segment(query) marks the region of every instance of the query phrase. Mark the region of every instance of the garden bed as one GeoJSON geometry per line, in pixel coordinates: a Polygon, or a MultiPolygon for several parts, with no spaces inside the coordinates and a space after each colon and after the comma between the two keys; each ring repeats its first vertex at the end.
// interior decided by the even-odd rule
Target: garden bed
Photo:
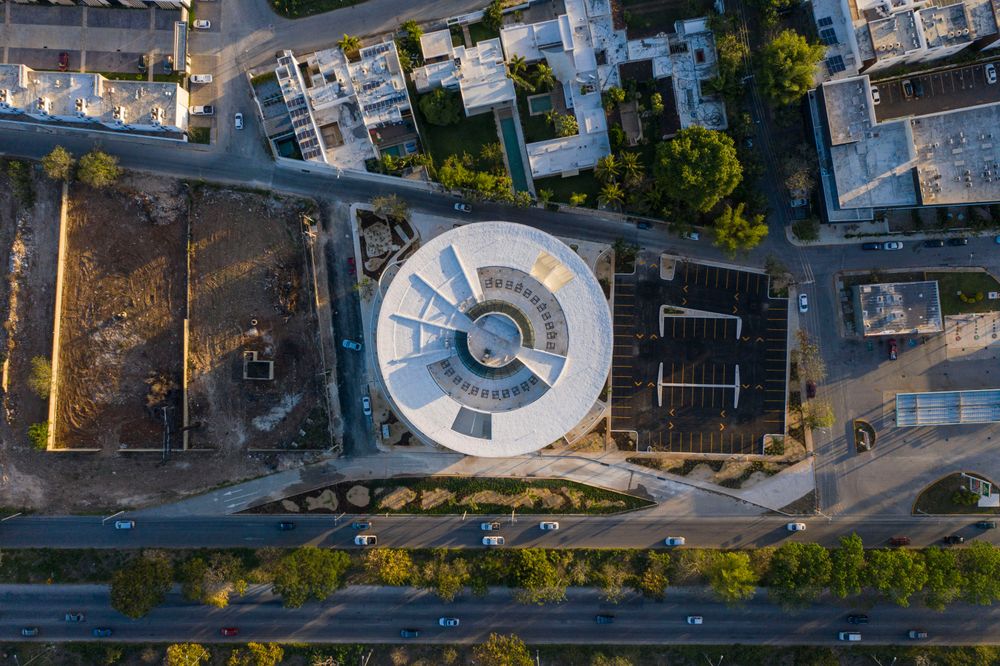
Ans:
{"type": "MultiPolygon", "coordinates": [[[[914,503],[912,513],[925,515],[980,514],[987,514],[996,515],[1000,514],[1000,508],[979,507],[975,505],[967,505],[956,502],[956,493],[968,488],[968,481],[962,477],[960,473],[954,473],[940,479],[923,490],[914,503]]],[[[985,480],[981,475],[972,475],[985,480]]],[[[997,485],[993,483],[994,493],[997,485]]]]}

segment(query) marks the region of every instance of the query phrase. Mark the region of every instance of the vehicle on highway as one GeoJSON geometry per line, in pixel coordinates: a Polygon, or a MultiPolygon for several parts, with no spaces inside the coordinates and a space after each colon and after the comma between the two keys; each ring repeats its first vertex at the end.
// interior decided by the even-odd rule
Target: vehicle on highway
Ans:
{"type": "Polygon", "coordinates": [[[962,237],[957,237],[955,238],[950,238],[948,241],[948,245],[953,246],[963,246],[968,245],[968,238],[962,237]]]}
{"type": "Polygon", "coordinates": [[[234,116],[234,125],[236,130],[242,130],[244,127],[244,119],[243,114],[238,112],[234,116]]]}
{"type": "Polygon", "coordinates": [[[346,349],[350,349],[356,351],[361,351],[362,347],[362,344],[358,342],[346,339],[342,340],[342,347],[346,349]]]}
{"type": "Polygon", "coordinates": [[[367,416],[372,416],[371,402],[369,396],[362,396],[362,401],[363,413],[367,416]]]}
{"type": "Polygon", "coordinates": [[[914,629],[908,631],[908,638],[913,639],[928,639],[928,634],[925,630],[914,629]]]}
{"type": "Polygon", "coordinates": [[[67,622],[81,622],[85,621],[85,614],[81,612],[66,612],[63,619],[67,622]]]}
{"type": "Polygon", "coordinates": [[[459,202],[454,204],[453,209],[456,211],[466,213],[472,213],[472,207],[469,203],[459,202]]]}
{"type": "Polygon", "coordinates": [[[878,250],[882,250],[882,245],[878,242],[867,242],[862,244],[862,249],[867,251],[878,250]]]}
{"type": "Polygon", "coordinates": [[[816,385],[814,381],[810,380],[806,382],[806,390],[807,398],[815,398],[816,394],[816,385]]]}
{"type": "Polygon", "coordinates": [[[995,65],[993,63],[989,63],[984,66],[984,71],[987,84],[996,84],[997,80],[997,74],[995,65]]]}
{"type": "Polygon", "coordinates": [[[895,361],[898,357],[898,350],[896,341],[894,338],[890,338],[888,342],[888,348],[889,360],[895,361]]]}
{"type": "Polygon", "coordinates": [[[34,637],[38,635],[39,631],[37,627],[25,627],[21,629],[21,635],[24,637],[34,637]]]}
{"type": "Polygon", "coordinates": [[[211,22],[206,19],[201,19],[193,21],[193,28],[198,29],[206,30],[211,28],[211,22]]]}
{"type": "Polygon", "coordinates": [[[69,64],[69,56],[68,52],[60,52],[58,58],[58,70],[62,72],[67,71],[69,64]]]}
{"type": "Polygon", "coordinates": [[[370,521],[355,521],[351,523],[351,528],[355,530],[362,530],[369,529],[372,524],[370,521]]]}
{"type": "Polygon", "coordinates": [[[838,639],[842,641],[861,641],[861,634],[858,632],[839,632],[838,639]]]}
{"type": "Polygon", "coordinates": [[[869,616],[865,614],[852,614],[847,616],[847,623],[857,625],[862,625],[869,624],[870,620],[869,616]]]}
{"type": "Polygon", "coordinates": [[[998,524],[994,521],[978,521],[974,526],[980,529],[996,529],[998,524]]]}
{"type": "Polygon", "coordinates": [[[278,531],[290,531],[296,529],[296,523],[291,521],[282,521],[278,523],[278,531]]]}
{"type": "Polygon", "coordinates": [[[419,638],[419,630],[415,629],[402,629],[400,632],[400,636],[403,638],[419,638]]]}
{"type": "Polygon", "coordinates": [[[908,79],[904,79],[901,83],[903,94],[906,99],[909,99],[913,97],[913,87],[911,81],[908,79]]]}
{"type": "Polygon", "coordinates": [[[903,243],[899,241],[887,241],[882,244],[882,250],[899,250],[903,248],[903,243]]]}
{"type": "Polygon", "coordinates": [[[666,546],[683,546],[685,543],[685,537],[677,536],[675,537],[667,537],[664,542],[666,546]]]}
{"type": "Polygon", "coordinates": [[[806,294],[800,294],[798,299],[799,309],[799,313],[806,313],[808,310],[808,298],[806,294]]]}
{"type": "Polygon", "coordinates": [[[373,546],[377,544],[377,535],[357,535],[354,539],[355,545],[362,546],[373,546]]]}
{"type": "Polygon", "coordinates": [[[505,540],[503,536],[484,536],[482,539],[482,544],[485,546],[501,546],[505,544],[505,540]]]}
{"type": "Polygon", "coordinates": [[[543,531],[553,531],[559,529],[559,523],[554,521],[542,521],[540,524],[540,529],[543,531]]]}
{"type": "Polygon", "coordinates": [[[595,620],[597,624],[613,624],[615,617],[614,615],[600,614],[595,616],[595,620]]]}
{"type": "Polygon", "coordinates": [[[190,113],[193,115],[214,115],[214,107],[211,105],[196,105],[190,107],[190,113]]]}
{"type": "Polygon", "coordinates": [[[698,241],[700,240],[700,234],[695,231],[690,231],[682,233],[682,238],[687,240],[698,241]]]}
{"type": "Polygon", "coordinates": [[[447,617],[442,617],[438,619],[438,624],[443,627],[455,627],[459,626],[460,622],[459,618],[447,617]]]}
{"type": "Polygon", "coordinates": [[[148,70],[149,57],[147,54],[140,54],[137,65],[139,72],[144,73],[148,70]]]}
{"type": "Polygon", "coordinates": [[[910,538],[905,536],[896,536],[889,539],[889,544],[892,546],[905,546],[910,544],[910,538]]]}
{"type": "Polygon", "coordinates": [[[703,625],[703,616],[687,616],[686,620],[687,624],[692,625],[703,625]]]}
{"type": "Polygon", "coordinates": [[[236,627],[223,627],[220,631],[221,636],[237,636],[239,633],[239,629],[236,627]]]}
{"type": "Polygon", "coordinates": [[[880,95],[879,90],[877,86],[871,86],[871,93],[873,100],[873,105],[878,105],[880,102],[880,95]]]}
{"type": "Polygon", "coordinates": [[[957,535],[950,535],[943,538],[943,542],[946,544],[951,545],[961,544],[964,543],[965,539],[963,536],[957,535]]]}
{"type": "Polygon", "coordinates": [[[636,225],[637,229],[642,230],[646,230],[651,229],[652,226],[650,222],[642,220],[637,220],[636,225]]]}
{"type": "Polygon", "coordinates": [[[113,632],[112,628],[100,627],[92,629],[92,636],[96,638],[107,638],[112,636],[113,632]]]}
{"type": "Polygon", "coordinates": [[[350,275],[356,275],[356,263],[354,257],[348,257],[347,260],[348,267],[348,271],[350,275]]]}
{"type": "Polygon", "coordinates": [[[198,84],[205,84],[212,83],[213,79],[213,74],[195,74],[190,76],[190,82],[198,84]]]}
{"type": "Polygon", "coordinates": [[[923,242],[923,247],[933,248],[937,248],[944,247],[945,244],[943,240],[939,239],[928,239],[923,242]]]}
{"type": "Polygon", "coordinates": [[[482,522],[480,525],[480,529],[483,531],[497,531],[501,529],[501,523],[498,521],[493,521],[491,522],[482,522]]]}
{"type": "Polygon", "coordinates": [[[135,528],[135,520],[116,520],[114,524],[115,529],[122,530],[129,530],[135,528]]]}
{"type": "Polygon", "coordinates": [[[806,530],[806,524],[799,522],[791,522],[786,525],[786,529],[791,532],[797,532],[806,530]]]}

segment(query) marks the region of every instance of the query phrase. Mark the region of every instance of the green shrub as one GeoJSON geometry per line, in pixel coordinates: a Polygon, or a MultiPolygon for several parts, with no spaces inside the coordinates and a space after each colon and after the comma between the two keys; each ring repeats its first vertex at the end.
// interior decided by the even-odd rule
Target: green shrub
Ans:
{"type": "Polygon", "coordinates": [[[31,359],[31,369],[28,381],[29,386],[33,392],[43,399],[47,399],[50,394],[52,375],[52,371],[51,362],[47,358],[40,356],[36,356],[31,359]]]}
{"type": "Polygon", "coordinates": [[[37,423],[30,425],[28,429],[28,437],[33,447],[37,450],[42,451],[46,450],[48,441],[49,431],[49,424],[46,420],[45,422],[37,423]]]}

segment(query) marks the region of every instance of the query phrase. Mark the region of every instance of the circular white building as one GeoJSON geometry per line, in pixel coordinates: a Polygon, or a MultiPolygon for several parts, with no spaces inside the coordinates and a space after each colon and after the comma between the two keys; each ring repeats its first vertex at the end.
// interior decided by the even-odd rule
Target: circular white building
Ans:
{"type": "Polygon", "coordinates": [[[563,243],[545,232],[506,221],[463,225],[430,240],[402,265],[385,292],[376,319],[376,355],[382,386],[399,415],[418,437],[469,455],[499,457],[530,453],[555,441],[579,423],[598,399],[609,373],[613,345],[610,311],[599,283],[582,259],[563,243]]]}

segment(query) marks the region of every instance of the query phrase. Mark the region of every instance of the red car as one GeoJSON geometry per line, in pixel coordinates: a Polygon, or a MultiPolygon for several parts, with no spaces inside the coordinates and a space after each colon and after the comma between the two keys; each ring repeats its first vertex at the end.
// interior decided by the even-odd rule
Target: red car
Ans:
{"type": "Polygon", "coordinates": [[[356,265],[354,257],[347,257],[348,270],[350,275],[356,275],[356,265]]]}
{"type": "Polygon", "coordinates": [[[895,338],[890,338],[888,342],[889,348],[889,359],[894,361],[897,360],[897,344],[895,338]]]}
{"type": "Polygon", "coordinates": [[[221,629],[221,636],[237,636],[239,632],[238,628],[234,627],[225,627],[221,629]]]}
{"type": "Polygon", "coordinates": [[[911,542],[909,537],[903,536],[894,536],[889,539],[889,545],[897,547],[910,545],[911,542]]]}
{"type": "Polygon", "coordinates": [[[58,67],[59,71],[63,72],[67,71],[69,64],[69,54],[66,52],[60,52],[58,59],[58,67]]]}

